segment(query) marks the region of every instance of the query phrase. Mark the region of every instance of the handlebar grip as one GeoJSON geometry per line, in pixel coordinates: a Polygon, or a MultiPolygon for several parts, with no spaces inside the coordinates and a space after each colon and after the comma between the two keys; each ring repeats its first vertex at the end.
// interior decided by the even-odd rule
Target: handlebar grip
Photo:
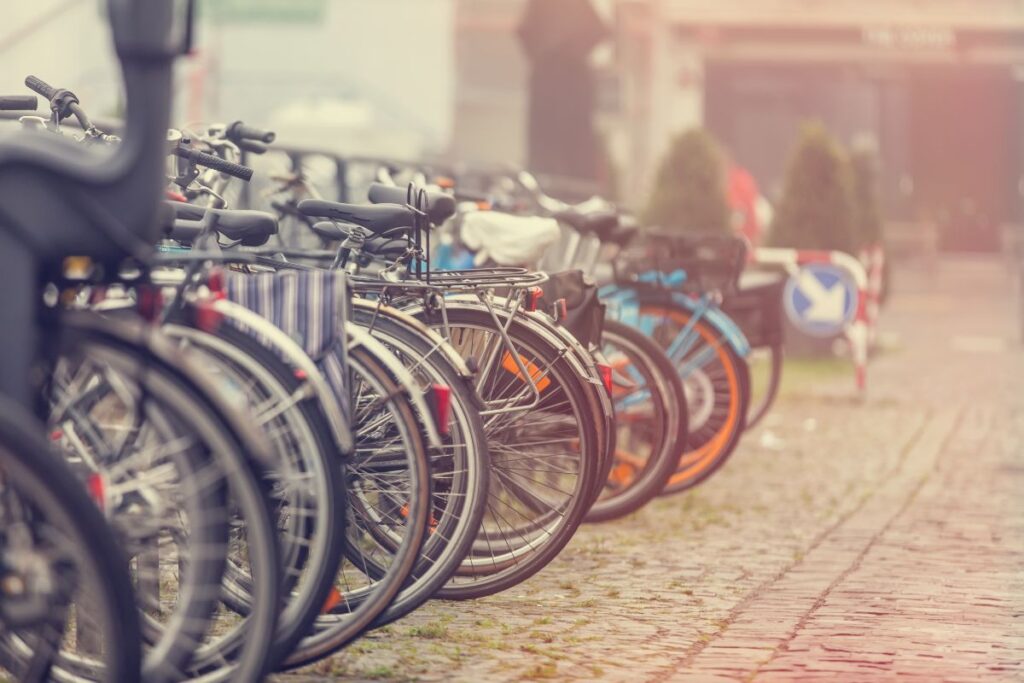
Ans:
{"type": "Polygon", "coordinates": [[[261,142],[249,140],[242,140],[237,143],[239,149],[257,155],[261,155],[268,151],[267,145],[261,142]]]}
{"type": "Polygon", "coordinates": [[[235,142],[246,140],[260,142],[266,144],[272,143],[276,138],[275,132],[262,129],[247,125],[240,121],[237,121],[230,125],[227,132],[227,137],[235,142]]]}
{"type": "Polygon", "coordinates": [[[38,100],[36,96],[32,95],[16,95],[14,96],[0,96],[0,110],[27,111],[35,111],[38,107],[38,100]]]}
{"type": "Polygon", "coordinates": [[[200,151],[183,148],[176,148],[175,153],[179,156],[187,158],[196,164],[222,172],[247,182],[251,180],[254,172],[252,168],[240,165],[200,151]]]}
{"type": "Polygon", "coordinates": [[[53,99],[58,90],[40,79],[32,75],[28,75],[25,80],[25,85],[32,90],[48,100],[53,99]]]}

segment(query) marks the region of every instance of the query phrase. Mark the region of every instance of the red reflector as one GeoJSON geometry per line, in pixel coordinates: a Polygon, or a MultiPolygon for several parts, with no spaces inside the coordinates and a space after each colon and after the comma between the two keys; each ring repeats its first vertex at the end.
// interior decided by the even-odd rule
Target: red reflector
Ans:
{"type": "Polygon", "coordinates": [[[601,364],[597,364],[597,368],[603,384],[610,398],[612,396],[613,388],[613,371],[611,366],[606,364],[601,364]]]}
{"type": "Polygon", "coordinates": [[[543,295],[543,290],[539,287],[532,287],[527,290],[525,305],[526,310],[532,312],[537,310],[539,302],[543,295]]]}
{"type": "Polygon", "coordinates": [[[102,511],[105,507],[105,489],[103,479],[101,475],[97,473],[92,473],[87,480],[87,488],[89,493],[93,500],[102,511]]]}
{"type": "Polygon", "coordinates": [[[162,312],[163,306],[162,294],[159,289],[150,285],[143,285],[137,288],[137,310],[141,317],[149,322],[154,322],[162,312]]]}
{"type": "Polygon", "coordinates": [[[303,381],[307,379],[308,375],[306,371],[302,369],[296,369],[293,374],[296,379],[303,381]]]}
{"type": "Polygon", "coordinates": [[[201,301],[196,304],[195,311],[195,324],[198,329],[211,334],[216,332],[220,325],[223,319],[223,315],[215,309],[212,301],[201,301]]]}
{"type": "Polygon", "coordinates": [[[557,320],[562,321],[568,318],[567,304],[566,299],[562,298],[556,301],[556,310],[557,320]]]}
{"type": "Polygon", "coordinates": [[[51,432],[50,437],[51,441],[59,441],[63,436],[63,430],[59,429],[56,429],[51,432]]]}
{"type": "Polygon", "coordinates": [[[181,202],[187,202],[187,198],[182,194],[178,192],[167,190],[166,193],[166,198],[172,201],[181,202]]]}
{"type": "Polygon", "coordinates": [[[437,429],[440,434],[447,436],[450,431],[451,389],[449,386],[441,384],[433,384],[431,390],[434,414],[437,429]]]}
{"type": "Polygon", "coordinates": [[[331,612],[343,602],[343,596],[336,588],[332,587],[330,592],[326,599],[321,611],[321,614],[327,614],[331,612]]]}
{"type": "Polygon", "coordinates": [[[219,300],[226,298],[226,288],[224,272],[222,268],[212,268],[207,275],[207,286],[213,297],[219,300]]]}

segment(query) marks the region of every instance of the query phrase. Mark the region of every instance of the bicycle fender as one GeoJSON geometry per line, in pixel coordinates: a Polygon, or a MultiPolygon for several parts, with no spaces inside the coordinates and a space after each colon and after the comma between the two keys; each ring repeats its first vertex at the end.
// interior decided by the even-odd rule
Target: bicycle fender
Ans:
{"type": "Polygon", "coordinates": [[[660,304],[684,309],[692,313],[699,314],[722,335],[740,358],[747,358],[751,352],[750,344],[739,326],[717,306],[704,307],[698,302],[679,292],[642,292],[609,284],[599,290],[599,295],[608,304],[609,316],[641,331],[648,336],[653,333],[652,323],[643,320],[639,312],[642,304],[660,304]]]}

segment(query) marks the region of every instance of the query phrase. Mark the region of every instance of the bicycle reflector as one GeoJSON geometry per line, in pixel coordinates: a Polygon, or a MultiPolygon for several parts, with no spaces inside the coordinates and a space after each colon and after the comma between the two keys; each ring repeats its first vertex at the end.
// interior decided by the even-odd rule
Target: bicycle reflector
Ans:
{"type": "Polygon", "coordinates": [[[196,302],[194,309],[194,322],[197,328],[205,332],[212,334],[216,332],[223,320],[223,315],[215,307],[215,299],[203,299],[196,302]]]}
{"type": "Polygon", "coordinates": [[[567,303],[565,298],[560,298],[555,302],[554,309],[554,316],[556,320],[560,322],[566,320],[568,317],[567,303]]]}
{"type": "Polygon", "coordinates": [[[207,276],[206,285],[214,299],[221,300],[226,298],[226,285],[224,271],[221,267],[215,267],[210,270],[207,276]]]}
{"type": "Polygon", "coordinates": [[[611,397],[613,392],[613,370],[610,365],[602,363],[597,363],[597,369],[600,377],[609,397],[611,397]]]}
{"type": "Polygon", "coordinates": [[[526,293],[525,307],[527,311],[532,312],[536,311],[538,307],[540,299],[543,297],[543,289],[535,286],[528,289],[526,293]]]}
{"type": "Polygon", "coordinates": [[[163,295],[159,288],[152,285],[145,284],[139,286],[136,291],[136,307],[137,311],[142,318],[148,322],[153,322],[157,320],[161,313],[163,308],[163,295]]]}
{"type": "Polygon", "coordinates": [[[431,399],[430,403],[438,432],[444,436],[448,436],[450,432],[451,389],[448,385],[440,384],[433,384],[429,390],[429,394],[431,399]]]}
{"type": "Polygon", "coordinates": [[[101,511],[105,511],[106,495],[104,480],[101,474],[97,473],[93,473],[89,475],[87,482],[87,488],[88,492],[95,503],[99,507],[101,511]]]}

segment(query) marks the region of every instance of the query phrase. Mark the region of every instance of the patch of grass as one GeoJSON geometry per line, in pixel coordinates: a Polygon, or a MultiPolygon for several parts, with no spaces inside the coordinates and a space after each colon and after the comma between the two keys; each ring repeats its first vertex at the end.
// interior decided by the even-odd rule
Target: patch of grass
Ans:
{"type": "Polygon", "coordinates": [[[556,661],[561,659],[559,653],[547,648],[543,648],[537,645],[528,643],[520,646],[519,649],[524,652],[537,655],[543,656],[556,661]]]}
{"type": "Polygon", "coordinates": [[[407,635],[411,637],[425,639],[441,639],[445,638],[449,635],[448,628],[446,624],[438,621],[425,624],[421,626],[415,626],[408,629],[407,635]]]}
{"type": "Polygon", "coordinates": [[[361,672],[361,676],[368,679],[375,680],[393,678],[395,675],[391,667],[384,665],[380,665],[361,672]]]}
{"type": "Polygon", "coordinates": [[[780,398],[798,396],[807,392],[825,381],[851,376],[853,371],[851,360],[844,358],[798,358],[786,358],[783,369],[780,391],[780,398]]]}
{"type": "Polygon", "coordinates": [[[533,622],[533,625],[536,626],[550,625],[552,623],[552,619],[548,616],[544,616],[537,619],[533,622]]]}
{"type": "Polygon", "coordinates": [[[541,679],[552,679],[558,677],[557,665],[553,662],[545,662],[536,664],[523,672],[524,679],[534,680],[541,679]]]}

